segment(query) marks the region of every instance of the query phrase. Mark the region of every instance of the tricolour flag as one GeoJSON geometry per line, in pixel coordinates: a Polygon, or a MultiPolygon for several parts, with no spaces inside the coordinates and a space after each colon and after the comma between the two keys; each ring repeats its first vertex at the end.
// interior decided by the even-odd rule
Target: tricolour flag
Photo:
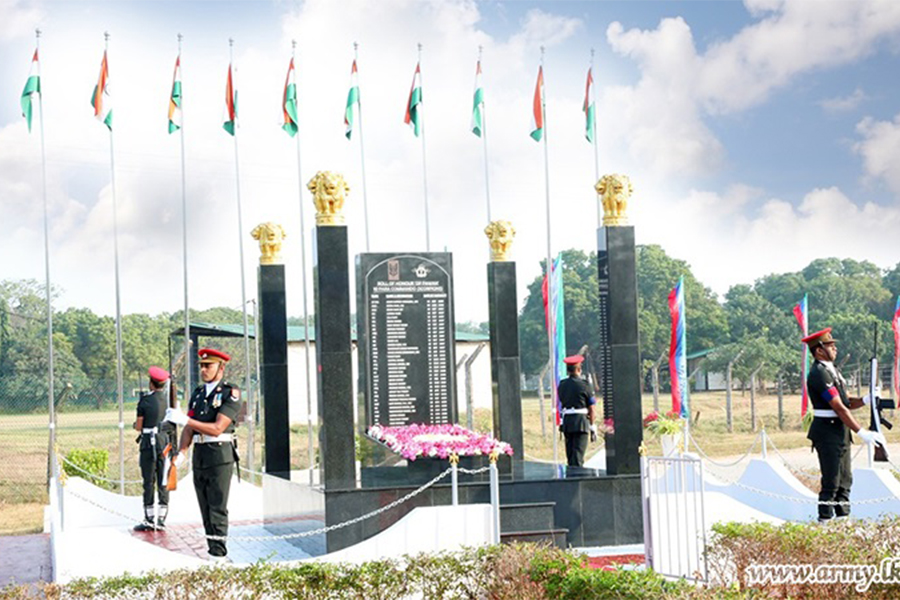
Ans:
{"type": "Polygon", "coordinates": [[[677,285],[668,295],[668,306],[672,321],[669,360],[669,365],[672,395],[672,411],[680,414],[681,418],[689,418],[690,413],[689,402],[689,385],[687,379],[686,337],[685,308],[683,277],[681,277],[677,285]]]}
{"type": "Polygon", "coordinates": [[[587,74],[585,98],[583,105],[583,111],[585,114],[586,127],[585,136],[590,143],[594,143],[595,115],[595,104],[593,98],[593,87],[592,70],[590,67],[587,74]]]}
{"type": "Polygon", "coordinates": [[[111,130],[113,114],[111,97],[109,91],[109,76],[107,56],[106,51],[104,51],[100,73],[91,100],[91,104],[94,109],[94,116],[111,130]]]}
{"type": "Polygon", "coordinates": [[[552,263],[549,287],[546,274],[542,284],[542,294],[545,312],[545,319],[548,333],[555,341],[555,356],[552,362],[552,369],[555,423],[559,425],[561,421],[561,403],[557,394],[557,386],[566,371],[564,360],[566,353],[565,315],[564,304],[563,269],[562,254],[552,263]],[[554,316],[553,321],[551,321],[549,306],[553,306],[554,316]]]}
{"type": "Polygon", "coordinates": [[[238,104],[237,91],[234,86],[232,72],[232,65],[229,64],[226,87],[225,102],[225,106],[223,118],[223,127],[230,135],[234,136],[238,115],[238,104]]]}
{"type": "Polygon", "coordinates": [[[482,71],[479,59],[476,68],[475,88],[473,98],[473,110],[471,118],[471,131],[477,136],[481,137],[484,129],[484,92],[481,83],[481,77],[482,71]]]}
{"type": "Polygon", "coordinates": [[[898,296],[892,321],[892,326],[894,337],[895,352],[894,353],[894,398],[900,398],[900,294],[898,296]]]}
{"type": "Polygon", "coordinates": [[[360,100],[360,94],[358,80],[358,74],[356,60],[354,59],[351,69],[351,83],[348,93],[344,116],[345,134],[348,140],[351,139],[354,123],[354,107],[358,108],[360,100]]]}
{"type": "MultiPolygon", "coordinates": [[[[805,344],[801,343],[802,365],[802,383],[801,417],[805,417],[808,410],[808,398],[807,379],[809,367],[809,353],[805,344]]],[[[808,320],[808,295],[805,293],[803,298],[793,309],[793,313],[801,330],[802,336],[804,338],[809,335],[808,320]]]]}
{"type": "Polygon", "coordinates": [[[542,65],[538,72],[533,101],[533,127],[530,135],[535,141],[539,141],[543,138],[544,118],[543,93],[543,84],[542,65]]]}
{"type": "Polygon", "coordinates": [[[173,81],[169,104],[168,115],[168,130],[170,134],[180,129],[182,125],[182,88],[180,66],[180,54],[176,59],[173,77],[173,81]]]}
{"type": "Polygon", "coordinates": [[[404,122],[413,128],[414,135],[418,137],[421,131],[422,121],[421,107],[422,101],[422,91],[420,66],[417,62],[407,104],[404,122]]]}
{"type": "Polygon", "coordinates": [[[40,74],[38,54],[37,48],[33,55],[30,72],[21,96],[20,102],[22,109],[22,114],[26,119],[29,133],[32,127],[33,101],[35,95],[40,95],[41,91],[40,82],[40,74]]]}
{"type": "Polygon", "coordinates": [[[282,104],[283,112],[283,128],[291,137],[295,136],[298,131],[297,102],[294,62],[292,57],[287,72],[283,94],[282,104]]]}

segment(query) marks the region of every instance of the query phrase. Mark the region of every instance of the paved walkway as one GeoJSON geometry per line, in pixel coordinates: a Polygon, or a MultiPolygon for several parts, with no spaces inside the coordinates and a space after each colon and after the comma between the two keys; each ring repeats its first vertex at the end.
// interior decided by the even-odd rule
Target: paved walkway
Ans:
{"type": "Polygon", "coordinates": [[[49,534],[34,534],[19,536],[8,536],[0,537],[0,588],[13,584],[30,584],[42,581],[48,582],[52,581],[52,567],[50,555],[50,539],[49,534]]]}

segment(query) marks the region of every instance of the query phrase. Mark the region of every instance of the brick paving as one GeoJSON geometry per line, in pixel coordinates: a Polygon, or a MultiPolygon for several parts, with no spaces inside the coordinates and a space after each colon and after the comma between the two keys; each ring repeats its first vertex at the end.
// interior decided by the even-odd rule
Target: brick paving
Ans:
{"type": "Polygon", "coordinates": [[[11,584],[31,584],[43,581],[48,582],[52,581],[52,566],[50,552],[50,534],[35,534],[29,535],[0,537],[0,589],[11,584]]]}

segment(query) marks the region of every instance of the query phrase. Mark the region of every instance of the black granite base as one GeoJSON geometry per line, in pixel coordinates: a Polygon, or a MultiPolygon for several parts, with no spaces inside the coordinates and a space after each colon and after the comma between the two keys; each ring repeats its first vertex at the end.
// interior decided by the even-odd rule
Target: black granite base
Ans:
{"type": "Polygon", "coordinates": [[[285,269],[283,265],[260,265],[258,275],[260,318],[260,360],[261,384],[265,415],[265,469],[267,473],[288,477],[291,469],[290,459],[288,379],[287,356],[287,328],[285,286],[285,269]]]}
{"type": "MultiPolygon", "coordinates": [[[[520,460],[524,458],[521,393],[518,318],[518,306],[516,286],[516,264],[512,262],[490,262],[487,267],[488,279],[490,337],[493,408],[493,431],[494,437],[510,444],[514,452],[514,458],[520,460]]],[[[506,461],[499,466],[503,468],[510,463],[506,461]]]]}

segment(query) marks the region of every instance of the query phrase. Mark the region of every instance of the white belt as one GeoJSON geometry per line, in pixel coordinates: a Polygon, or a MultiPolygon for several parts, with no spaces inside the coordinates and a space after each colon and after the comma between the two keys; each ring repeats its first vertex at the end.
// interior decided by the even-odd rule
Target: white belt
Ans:
{"type": "Polygon", "coordinates": [[[158,433],[158,427],[154,427],[152,428],[144,428],[141,430],[143,435],[144,434],[154,434],[158,433]]]}
{"type": "Polygon", "coordinates": [[[836,418],[838,417],[837,413],[833,410],[829,409],[813,409],[813,417],[828,418],[836,418]]]}
{"type": "Polygon", "coordinates": [[[588,408],[563,408],[562,413],[563,416],[577,414],[588,415],[588,408]]]}
{"type": "Polygon", "coordinates": [[[230,433],[224,433],[217,436],[213,436],[205,434],[194,434],[193,439],[194,443],[201,444],[205,443],[224,442],[231,442],[234,436],[230,433]]]}

